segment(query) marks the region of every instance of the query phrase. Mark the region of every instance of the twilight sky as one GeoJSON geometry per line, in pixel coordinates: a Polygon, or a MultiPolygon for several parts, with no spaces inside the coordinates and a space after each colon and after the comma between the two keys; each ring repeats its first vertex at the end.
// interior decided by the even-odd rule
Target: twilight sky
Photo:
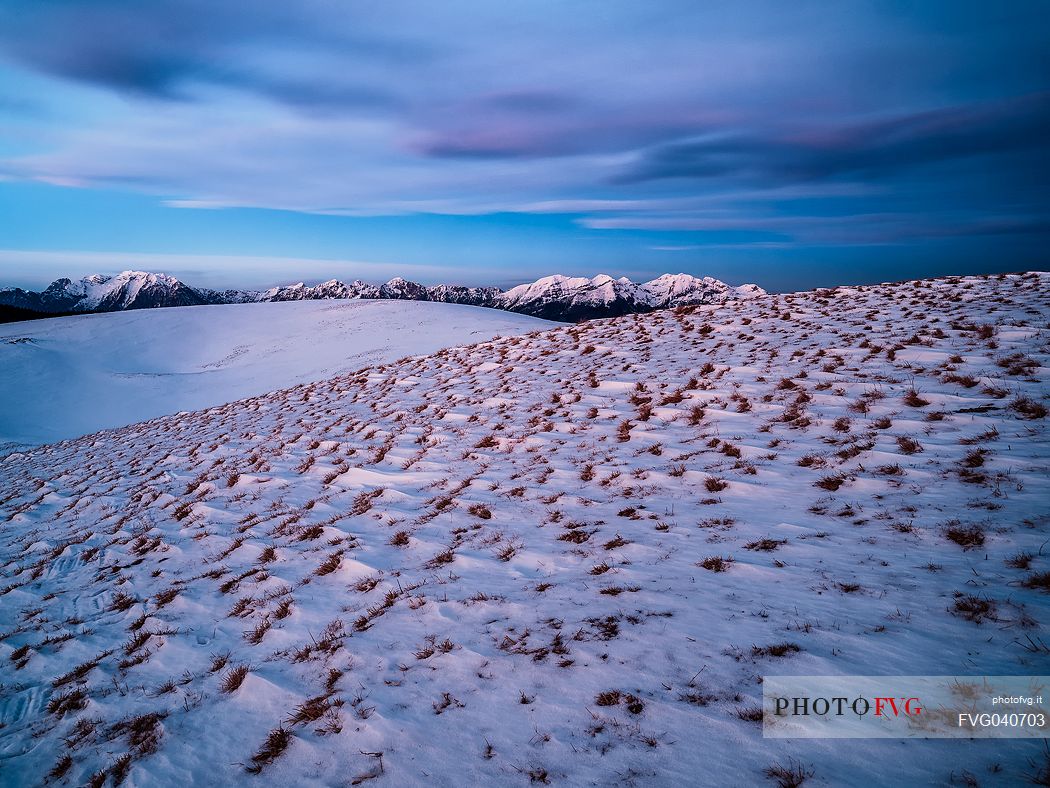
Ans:
{"type": "Polygon", "coordinates": [[[862,2],[639,0],[371,2],[332,0],[0,0],[0,285],[38,287],[58,276],[141,268],[172,273],[196,285],[255,286],[338,277],[381,281],[398,274],[424,282],[449,281],[507,286],[553,272],[640,277],[680,271],[783,289],[954,273],[1046,268],[1050,223],[1050,6],[1043,2],[862,2]]]}

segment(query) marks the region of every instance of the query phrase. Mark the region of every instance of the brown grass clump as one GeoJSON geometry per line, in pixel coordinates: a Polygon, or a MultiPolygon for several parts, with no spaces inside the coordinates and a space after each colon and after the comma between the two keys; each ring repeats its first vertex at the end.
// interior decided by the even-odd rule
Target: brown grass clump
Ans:
{"type": "Polygon", "coordinates": [[[1041,402],[1039,402],[1027,396],[1019,396],[1011,402],[1009,407],[1020,416],[1026,419],[1038,419],[1045,418],[1048,414],[1048,408],[1041,402]]]}
{"type": "Polygon", "coordinates": [[[969,595],[959,594],[953,606],[954,613],[976,624],[980,624],[987,619],[994,620],[996,611],[996,603],[992,600],[982,598],[975,595],[969,595]]]}
{"type": "Polygon", "coordinates": [[[833,492],[838,490],[847,479],[847,477],[842,475],[828,475],[814,482],[814,486],[833,492]]]}
{"type": "Polygon", "coordinates": [[[644,709],[644,702],[636,696],[628,693],[625,697],[627,711],[632,714],[640,714],[644,709]]]}
{"type": "Polygon", "coordinates": [[[52,681],[52,686],[56,688],[60,687],[75,681],[80,681],[99,665],[104,658],[113,652],[111,651],[105,651],[94,659],[85,662],[78,665],[68,672],[57,678],[52,681]]]}
{"type": "Polygon", "coordinates": [[[119,735],[126,735],[128,742],[140,757],[156,752],[159,748],[163,730],[160,723],[167,717],[166,713],[151,712],[141,715],[124,719],[112,726],[111,733],[119,735]]]}
{"type": "Polygon", "coordinates": [[[712,556],[699,561],[697,566],[716,573],[726,572],[735,560],[732,557],[712,556]]]}
{"type": "Polygon", "coordinates": [[[266,740],[260,748],[252,757],[252,765],[245,767],[247,771],[254,774],[260,773],[265,765],[272,763],[288,748],[292,739],[292,733],[281,725],[269,733],[266,740]]]}
{"type": "Polygon", "coordinates": [[[483,520],[487,520],[491,519],[492,515],[491,511],[486,507],[479,503],[474,503],[468,509],[468,513],[483,520]]]}
{"type": "Polygon", "coordinates": [[[560,541],[569,542],[575,544],[581,544],[590,538],[590,533],[585,530],[579,528],[568,530],[556,538],[560,541]]]}
{"type": "Polygon", "coordinates": [[[136,599],[124,592],[117,592],[114,596],[109,607],[110,611],[124,612],[137,603],[136,599]]]}
{"type": "Polygon", "coordinates": [[[896,439],[897,446],[901,452],[907,455],[912,455],[923,451],[923,447],[915,440],[908,436],[898,436],[896,439]]]}
{"type": "Polygon", "coordinates": [[[337,551],[328,556],[318,567],[313,574],[319,576],[324,576],[335,572],[341,564],[342,556],[341,552],[337,551]]]}
{"type": "Polygon", "coordinates": [[[248,674],[249,670],[248,665],[237,665],[232,668],[222,677],[219,687],[220,691],[226,694],[231,694],[239,688],[248,674]]]}
{"type": "Polygon", "coordinates": [[[181,589],[179,586],[172,586],[155,595],[153,600],[158,608],[165,606],[175,599],[181,589]]]}
{"type": "Polygon", "coordinates": [[[262,620],[251,630],[245,631],[243,635],[246,641],[252,645],[257,645],[263,641],[265,635],[273,625],[268,617],[262,620]]]}
{"type": "Polygon", "coordinates": [[[306,527],[300,530],[296,538],[296,541],[309,541],[322,537],[324,530],[324,526],[317,524],[312,526],[306,527]]]}
{"type": "Polygon", "coordinates": [[[1031,553],[1023,550],[1005,561],[1006,565],[1012,568],[1027,570],[1035,556],[1031,553]]]}
{"type": "Polygon", "coordinates": [[[1021,584],[1024,588],[1034,590],[1040,590],[1044,592],[1050,592],[1050,571],[1047,571],[1039,573],[1035,573],[1025,578],[1021,584]]]}
{"type": "Polygon", "coordinates": [[[983,529],[976,525],[965,527],[960,524],[953,522],[947,526],[945,533],[945,537],[968,550],[983,546],[985,542],[985,535],[983,529]]]}
{"type": "Polygon", "coordinates": [[[455,554],[451,547],[434,556],[427,564],[428,568],[434,568],[451,563],[455,560],[455,554]]]}
{"type": "Polygon", "coordinates": [[[306,701],[302,704],[298,706],[288,720],[289,725],[298,725],[316,721],[322,718],[332,707],[326,696],[317,696],[306,701]]]}
{"type": "Polygon", "coordinates": [[[787,765],[775,763],[764,770],[765,777],[775,780],[778,788],[798,788],[816,773],[813,769],[805,767],[802,763],[789,760],[787,765]]]}
{"type": "Polygon", "coordinates": [[[753,646],[751,652],[751,657],[765,657],[782,658],[794,653],[801,652],[801,647],[796,644],[788,642],[782,642],[763,647],[753,646]]]}
{"type": "Polygon", "coordinates": [[[61,779],[69,770],[73,764],[73,759],[68,753],[59,758],[54,767],[49,772],[47,776],[52,781],[61,779]]]}
{"type": "Polygon", "coordinates": [[[621,693],[617,690],[611,690],[609,691],[605,691],[598,694],[595,701],[596,705],[605,707],[618,705],[621,699],[621,693]]]}
{"type": "Polygon", "coordinates": [[[903,403],[911,407],[921,408],[930,404],[928,400],[922,398],[919,393],[914,387],[908,390],[903,398],[903,403]]]}
{"type": "Polygon", "coordinates": [[[292,614],[293,601],[290,597],[282,600],[277,606],[274,612],[274,617],[278,620],[283,620],[292,614]]]}
{"type": "Polygon", "coordinates": [[[86,707],[87,703],[87,696],[83,689],[77,688],[64,693],[52,696],[47,705],[47,709],[48,713],[61,717],[67,713],[77,711],[86,707]]]}

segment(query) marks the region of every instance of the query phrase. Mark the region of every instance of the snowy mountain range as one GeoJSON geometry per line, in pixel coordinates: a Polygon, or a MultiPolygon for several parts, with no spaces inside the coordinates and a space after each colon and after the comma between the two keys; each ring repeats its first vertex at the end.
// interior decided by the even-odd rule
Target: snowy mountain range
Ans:
{"type": "Polygon", "coordinates": [[[498,288],[449,285],[427,286],[398,277],[378,286],[356,280],[348,284],[334,279],[314,286],[298,283],[262,291],[240,290],[221,291],[192,287],[169,275],[137,271],[125,271],[115,276],[94,275],[75,281],[65,278],[57,280],[40,293],[16,288],[0,289],[0,305],[50,314],[117,311],[147,308],[214,304],[334,299],[386,299],[431,301],[489,307],[554,320],[570,322],[649,311],[661,308],[701,304],[717,304],[736,299],[764,295],[765,291],[753,283],[736,287],[710,277],[697,278],[686,274],[667,274],[640,285],[626,278],[615,279],[604,274],[591,278],[554,275],[504,291],[498,288]]]}

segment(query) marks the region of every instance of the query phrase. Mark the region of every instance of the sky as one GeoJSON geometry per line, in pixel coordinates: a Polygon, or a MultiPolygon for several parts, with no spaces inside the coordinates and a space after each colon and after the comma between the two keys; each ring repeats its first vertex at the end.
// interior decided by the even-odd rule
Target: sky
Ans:
{"type": "Polygon", "coordinates": [[[552,273],[649,277],[679,271],[782,290],[938,275],[1046,268],[1050,231],[1050,9],[1045,2],[866,2],[531,0],[417,2],[322,0],[0,0],[0,286],[42,287],[55,278],[135,268],[166,272],[198,285],[255,287],[336,278],[382,281],[398,274],[420,281],[508,286],[552,273]]]}

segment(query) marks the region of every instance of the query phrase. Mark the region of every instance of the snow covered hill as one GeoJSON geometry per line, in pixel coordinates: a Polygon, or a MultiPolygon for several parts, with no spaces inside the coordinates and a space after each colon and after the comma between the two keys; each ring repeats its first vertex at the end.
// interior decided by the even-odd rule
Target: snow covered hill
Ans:
{"type": "Polygon", "coordinates": [[[947,279],[759,297],[560,327],[386,363],[318,382],[13,455],[0,461],[0,773],[8,784],[63,784],[375,786],[551,785],[777,785],[776,765],[810,775],[808,786],[874,785],[1020,785],[1050,765],[1040,740],[812,740],[762,739],[761,677],[786,674],[1045,674],[1050,663],[1050,513],[1045,482],[1050,474],[1050,275],[947,279]]]}
{"type": "Polygon", "coordinates": [[[246,304],[88,315],[0,325],[0,448],[6,442],[34,444],[64,439],[180,411],[202,408],[418,353],[542,328],[550,324],[525,316],[453,305],[386,301],[315,301],[300,303],[246,304]]]}
{"type": "Polygon", "coordinates": [[[374,299],[431,301],[489,307],[565,322],[653,311],[653,309],[704,303],[723,303],[730,299],[751,297],[766,294],[759,286],[751,284],[733,287],[710,277],[698,278],[687,274],[665,275],[640,285],[626,278],[614,280],[605,274],[589,279],[553,275],[505,292],[497,288],[438,285],[429,287],[397,277],[379,286],[355,280],[349,284],[333,279],[311,287],[302,282],[265,291],[235,290],[218,291],[193,288],[170,276],[128,270],[115,277],[95,275],[76,282],[60,278],[40,294],[15,288],[0,289],[0,305],[43,312],[75,312],[108,311],[184,305],[340,299],[374,299]]]}

